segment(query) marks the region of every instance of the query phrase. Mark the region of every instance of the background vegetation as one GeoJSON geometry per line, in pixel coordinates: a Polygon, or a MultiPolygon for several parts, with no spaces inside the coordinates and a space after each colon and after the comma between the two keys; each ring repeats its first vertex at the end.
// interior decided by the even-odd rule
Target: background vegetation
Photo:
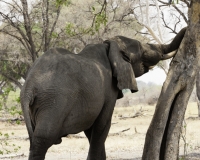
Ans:
{"type": "MultiPolygon", "coordinates": [[[[169,43],[174,36],[182,28],[188,24],[188,20],[187,13],[189,5],[189,0],[180,0],[178,4],[176,2],[170,5],[164,1],[158,0],[88,0],[84,1],[80,0],[37,0],[33,1],[23,0],[0,0],[0,87],[0,116],[1,120],[8,119],[20,124],[23,118],[20,106],[19,92],[26,78],[27,73],[34,61],[48,49],[54,47],[62,47],[67,49],[76,54],[80,52],[87,44],[96,43],[101,43],[105,40],[117,35],[121,35],[139,40],[143,42],[160,43],[169,43]]],[[[125,97],[117,102],[117,106],[128,107],[136,104],[153,105],[156,103],[162,86],[152,83],[137,82],[140,91],[132,96],[128,90],[124,90],[125,97]]],[[[170,61],[157,65],[167,73],[170,61]]],[[[190,101],[196,101],[196,94],[194,90],[190,101]]]]}

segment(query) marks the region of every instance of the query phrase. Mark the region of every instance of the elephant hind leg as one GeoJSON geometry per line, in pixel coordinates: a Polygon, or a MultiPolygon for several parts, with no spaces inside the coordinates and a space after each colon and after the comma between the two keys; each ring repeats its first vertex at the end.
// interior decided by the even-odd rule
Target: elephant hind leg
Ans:
{"type": "Polygon", "coordinates": [[[51,144],[49,139],[47,139],[43,138],[34,136],[32,139],[32,141],[30,149],[29,160],[44,160],[45,158],[46,153],[49,147],[51,147],[52,143],[51,144]]]}
{"type": "Polygon", "coordinates": [[[106,159],[105,144],[104,144],[108,134],[110,127],[111,122],[107,122],[107,123],[102,129],[98,124],[94,124],[94,125],[91,130],[88,130],[85,132],[90,144],[90,147],[87,160],[104,160],[106,159]]]}
{"type": "Polygon", "coordinates": [[[113,105],[106,105],[103,108],[97,119],[95,121],[91,128],[85,131],[85,133],[89,141],[90,145],[88,156],[87,160],[106,160],[105,143],[111,124],[111,119],[113,111],[114,106],[114,102],[113,105]],[[113,109],[112,107],[113,106],[113,109]]]}
{"type": "Polygon", "coordinates": [[[57,113],[53,110],[44,110],[44,111],[37,115],[37,122],[35,128],[32,139],[30,150],[29,160],[44,160],[47,151],[53,144],[58,143],[56,144],[61,143],[61,137],[59,137],[63,119],[62,117],[58,118],[57,115],[56,115],[52,113],[57,113]]]}

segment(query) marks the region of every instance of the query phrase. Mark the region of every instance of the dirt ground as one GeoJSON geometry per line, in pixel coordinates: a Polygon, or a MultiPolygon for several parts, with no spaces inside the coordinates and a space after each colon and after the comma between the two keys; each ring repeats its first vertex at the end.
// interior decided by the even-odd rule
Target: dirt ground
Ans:
{"type": "MultiPolygon", "coordinates": [[[[106,151],[108,160],[140,160],[141,158],[144,144],[145,136],[147,130],[151,120],[154,112],[155,106],[146,106],[138,105],[138,106],[123,108],[115,108],[112,123],[111,129],[108,137],[106,141],[106,151]],[[139,115],[138,117],[132,118],[135,115],[139,115]]],[[[83,133],[80,133],[75,135],[71,135],[67,138],[63,138],[61,144],[52,146],[48,151],[46,156],[46,160],[82,160],[86,159],[89,145],[88,146],[88,142],[83,133]]],[[[184,143],[183,138],[181,138],[180,145],[180,155],[184,155],[184,151],[188,156],[187,160],[200,160],[200,120],[196,118],[197,116],[197,107],[196,103],[189,103],[186,113],[186,131],[183,132],[183,135],[186,135],[186,143],[184,143]]],[[[29,147],[29,142],[26,129],[24,124],[16,125],[4,122],[0,122],[0,132],[5,133],[9,133],[10,137],[8,143],[10,144],[14,144],[22,147],[17,153],[13,153],[6,155],[0,155],[0,160],[27,160],[28,153],[29,147]],[[11,134],[13,131],[14,135],[11,134]]],[[[0,150],[2,150],[2,147],[0,143],[0,150]]]]}

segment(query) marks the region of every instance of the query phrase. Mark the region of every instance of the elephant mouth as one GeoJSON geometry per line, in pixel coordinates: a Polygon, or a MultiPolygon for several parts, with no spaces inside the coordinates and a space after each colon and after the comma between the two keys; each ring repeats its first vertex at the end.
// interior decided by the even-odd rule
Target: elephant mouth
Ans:
{"type": "Polygon", "coordinates": [[[149,68],[147,69],[149,70],[155,67],[158,62],[159,62],[159,58],[153,58],[155,59],[148,60],[144,59],[146,60],[143,59],[143,64],[145,68],[149,68]]]}
{"type": "Polygon", "coordinates": [[[142,66],[144,66],[143,69],[144,73],[147,73],[149,71],[149,67],[145,65],[142,66]]]}
{"type": "MultiPolygon", "coordinates": [[[[143,62],[142,66],[143,65],[144,71],[151,69],[156,66],[152,64],[150,64],[147,62],[147,63],[145,63],[143,62]]],[[[147,73],[145,72],[145,73],[147,73]]],[[[148,71],[147,71],[148,72],[148,71]]]]}
{"type": "Polygon", "coordinates": [[[149,71],[149,67],[146,66],[142,63],[138,64],[140,65],[133,66],[134,72],[136,77],[140,77],[141,76],[149,71]],[[138,67],[139,67],[139,68],[138,69],[138,67]]]}

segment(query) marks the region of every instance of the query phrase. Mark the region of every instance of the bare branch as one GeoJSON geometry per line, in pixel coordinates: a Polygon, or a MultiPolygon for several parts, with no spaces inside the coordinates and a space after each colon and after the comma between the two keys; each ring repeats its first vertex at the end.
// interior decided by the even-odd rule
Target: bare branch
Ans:
{"type": "MultiPolygon", "coordinates": [[[[184,13],[174,4],[171,5],[176,9],[176,10],[182,17],[186,23],[187,24],[188,24],[188,20],[184,13]]],[[[188,4],[187,0],[180,0],[183,2],[187,5],[188,8],[189,6],[189,2],[188,4]]],[[[158,0],[160,3],[165,4],[169,4],[160,0],[158,0]]]]}
{"type": "Polygon", "coordinates": [[[18,4],[14,1],[11,2],[15,2],[13,3],[19,7],[17,8],[12,4],[7,1],[2,0],[0,1],[12,7],[18,11],[20,13],[22,10],[18,4]]]}
{"type": "Polygon", "coordinates": [[[48,38],[49,39],[48,35],[49,37],[48,31],[49,33],[49,19],[48,14],[49,6],[49,2],[45,0],[43,0],[42,7],[43,8],[42,11],[43,25],[44,42],[44,46],[43,51],[49,50],[48,49],[48,40],[49,42],[48,38]]]}
{"type": "Polygon", "coordinates": [[[166,5],[167,6],[169,6],[169,3],[168,2],[164,2],[160,0],[158,0],[159,2],[166,5]]]}
{"type": "Polygon", "coordinates": [[[171,28],[169,25],[167,25],[166,21],[165,21],[163,12],[161,12],[163,22],[165,27],[171,30],[173,34],[174,33],[177,34],[176,30],[171,28]]]}
{"type": "Polygon", "coordinates": [[[142,8],[140,0],[139,1],[140,13],[141,13],[142,21],[141,19],[142,23],[144,23],[144,16],[142,10],[142,8]]]}
{"type": "Polygon", "coordinates": [[[182,17],[186,23],[187,24],[188,24],[188,20],[183,12],[177,7],[175,7],[177,6],[173,4],[172,6],[177,10],[182,17]]]}
{"type": "Polygon", "coordinates": [[[27,36],[28,37],[30,46],[31,46],[32,60],[35,61],[38,56],[36,52],[35,44],[34,44],[32,35],[31,30],[31,25],[30,18],[28,12],[28,7],[27,0],[21,0],[22,5],[23,9],[23,15],[25,28],[27,36]]]}
{"type": "Polygon", "coordinates": [[[149,0],[146,0],[146,15],[147,25],[150,26],[149,13],[149,0]]]}
{"type": "MultiPolygon", "coordinates": [[[[5,30],[0,30],[0,32],[2,32],[10,36],[15,38],[16,39],[20,42],[21,42],[21,44],[25,47],[27,51],[30,51],[29,48],[27,48],[26,42],[25,44],[23,40],[25,39],[21,39],[23,38],[17,36],[13,34],[10,34],[12,33],[5,30]]],[[[32,56],[30,52],[27,53],[31,56],[32,56]]]]}
{"type": "Polygon", "coordinates": [[[183,2],[187,5],[188,9],[190,7],[190,3],[186,0],[179,0],[183,2]]]}
{"type": "Polygon", "coordinates": [[[155,0],[157,12],[157,17],[158,21],[157,22],[157,26],[160,38],[160,39],[163,43],[163,39],[160,26],[161,25],[160,16],[160,10],[158,5],[158,1],[156,0],[155,0]]]}
{"type": "Polygon", "coordinates": [[[146,28],[150,34],[154,39],[154,41],[155,39],[157,43],[162,44],[162,41],[158,38],[160,37],[157,37],[153,30],[152,30],[150,26],[148,26],[145,24],[139,23],[138,21],[138,23],[146,28]]]}
{"type": "MultiPolygon", "coordinates": [[[[61,6],[59,6],[57,10],[55,20],[51,28],[51,30],[49,36],[51,36],[54,30],[58,20],[60,14],[61,6]]],[[[49,38],[48,44],[50,44],[51,40],[51,38],[49,38]]]]}

